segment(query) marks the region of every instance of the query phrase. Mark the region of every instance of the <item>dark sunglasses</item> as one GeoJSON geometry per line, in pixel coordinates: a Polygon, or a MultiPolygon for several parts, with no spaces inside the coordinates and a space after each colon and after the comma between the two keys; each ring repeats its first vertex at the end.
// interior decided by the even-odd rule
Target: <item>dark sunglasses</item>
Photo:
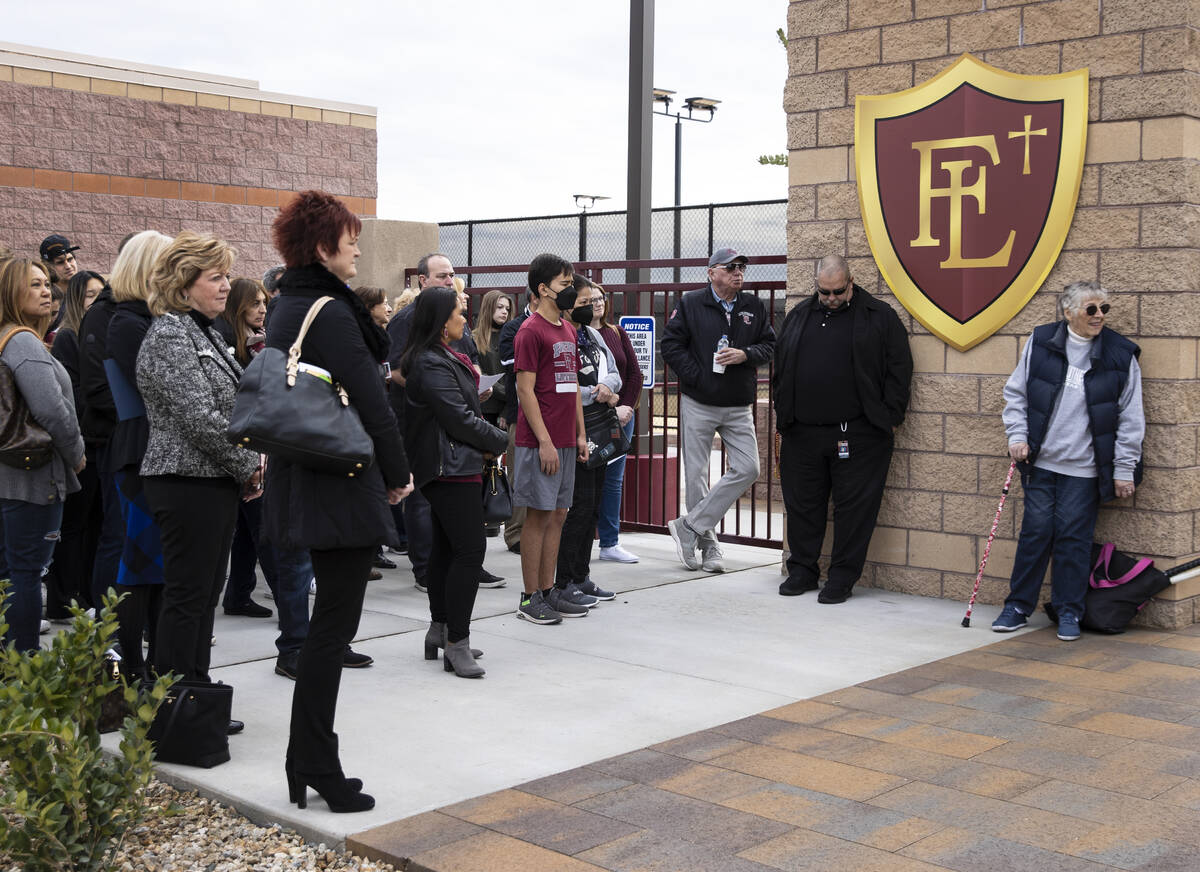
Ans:
{"type": "Polygon", "coordinates": [[[1107,302],[1098,306],[1095,304],[1089,304],[1084,310],[1088,316],[1095,316],[1098,310],[1102,315],[1107,315],[1111,307],[1107,302]]]}
{"type": "Polygon", "coordinates": [[[735,263],[726,264],[720,265],[720,268],[730,272],[735,272],[737,271],[746,272],[747,265],[743,263],[735,263]]]}
{"type": "Polygon", "coordinates": [[[818,285],[816,289],[820,295],[824,296],[835,295],[840,295],[847,292],[851,286],[849,283],[847,285],[841,288],[829,290],[818,285]]]}

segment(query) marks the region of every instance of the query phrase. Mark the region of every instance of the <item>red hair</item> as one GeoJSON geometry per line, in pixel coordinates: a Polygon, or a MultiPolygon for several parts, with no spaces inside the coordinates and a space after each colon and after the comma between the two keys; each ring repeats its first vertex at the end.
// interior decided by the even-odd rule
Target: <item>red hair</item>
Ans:
{"type": "Polygon", "coordinates": [[[308,190],[299,193],[288,204],[281,208],[272,226],[273,242],[288,269],[300,267],[319,261],[318,246],[324,249],[327,257],[338,252],[342,232],[347,231],[356,236],[361,232],[362,221],[334,196],[322,191],[308,190]]]}

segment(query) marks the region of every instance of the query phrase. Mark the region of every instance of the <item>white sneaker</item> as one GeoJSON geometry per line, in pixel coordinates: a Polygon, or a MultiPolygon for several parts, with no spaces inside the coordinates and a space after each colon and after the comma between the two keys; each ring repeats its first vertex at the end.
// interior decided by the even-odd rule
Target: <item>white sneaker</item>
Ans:
{"type": "Polygon", "coordinates": [[[639,562],[639,557],[623,548],[618,544],[610,547],[600,547],[599,552],[598,559],[623,563],[635,563],[639,562]]]}
{"type": "Polygon", "coordinates": [[[49,633],[51,629],[51,622],[44,619],[40,621],[39,635],[43,635],[49,633]]]}

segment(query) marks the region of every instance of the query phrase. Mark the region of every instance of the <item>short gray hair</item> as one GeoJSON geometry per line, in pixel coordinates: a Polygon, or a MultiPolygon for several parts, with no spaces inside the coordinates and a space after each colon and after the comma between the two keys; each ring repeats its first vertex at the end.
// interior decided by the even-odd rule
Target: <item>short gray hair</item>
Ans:
{"type": "Polygon", "coordinates": [[[827,255],[820,260],[817,266],[817,277],[828,276],[833,276],[839,273],[843,273],[848,281],[852,278],[850,267],[846,258],[839,255],[827,255]]]}
{"type": "Polygon", "coordinates": [[[1085,299],[1095,299],[1101,302],[1108,301],[1109,293],[1098,281],[1092,280],[1074,282],[1065,286],[1058,299],[1056,307],[1056,314],[1058,319],[1065,319],[1067,311],[1077,312],[1085,299]]]}

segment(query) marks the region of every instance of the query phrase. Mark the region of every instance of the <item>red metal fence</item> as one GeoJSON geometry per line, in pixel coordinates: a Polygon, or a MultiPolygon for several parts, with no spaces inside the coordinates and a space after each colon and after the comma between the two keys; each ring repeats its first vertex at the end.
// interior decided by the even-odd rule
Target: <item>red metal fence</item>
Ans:
{"type": "MultiPolygon", "coordinates": [[[[626,466],[622,521],[622,530],[667,533],[666,522],[681,514],[682,438],[678,422],[680,390],[674,373],[664,366],[659,351],[663,327],[680,293],[700,286],[700,282],[626,282],[627,271],[660,268],[694,269],[707,267],[707,258],[685,258],[623,261],[597,261],[576,263],[574,268],[605,288],[613,321],[623,315],[655,318],[655,386],[645,389],[637,410],[635,437],[626,466]]],[[[759,369],[759,394],[754,416],[758,440],[761,474],[753,486],[739,499],[716,531],[722,541],[781,548],[783,507],[776,470],[774,412],[770,398],[771,365],[759,369]]],[[[760,296],[777,331],[785,314],[786,281],[782,279],[754,280],[754,266],[775,266],[770,272],[783,273],[777,265],[786,265],[786,255],[751,257],[743,288],[760,296]]],[[[456,273],[471,281],[470,276],[485,274],[494,282],[498,275],[513,274],[514,284],[469,285],[467,292],[472,299],[496,288],[514,295],[516,304],[524,303],[526,265],[492,265],[454,268],[456,273]]],[[[727,468],[723,445],[719,451],[719,470],[714,463],[713,477],[727,468]]],[[[705,472],[688,470],[687,475],[699,475],[705,472]]]]}

